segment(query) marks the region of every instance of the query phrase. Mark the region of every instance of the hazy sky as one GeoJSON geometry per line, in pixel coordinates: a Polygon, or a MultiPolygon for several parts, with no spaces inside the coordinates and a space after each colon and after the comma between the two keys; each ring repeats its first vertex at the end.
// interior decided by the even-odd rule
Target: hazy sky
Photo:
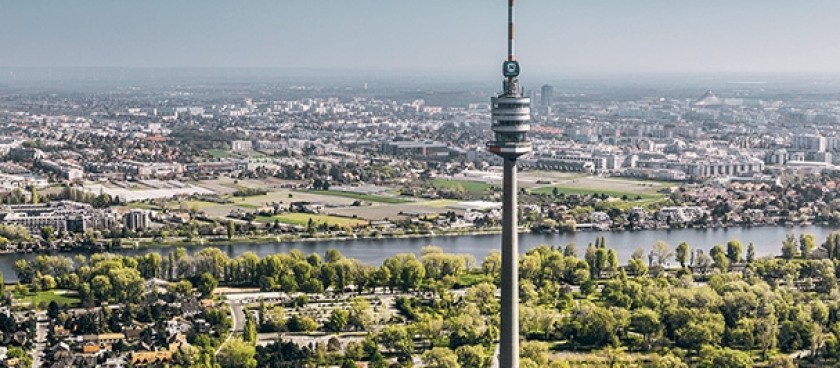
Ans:
{"type": "MultiPolygon", "coordinates": [[[[241,67],[292,67],[404,70],[498,70],[505,53],[506,0],[297,0],[247,1],[185,0],[57,0],[53,1],[3,0],[0,6],[0,66],[241,67]]],[[[735,72],[840,72],[840,0],[747,0],[517,0],[517,55],[526,71],[566,73],[735,72]]]]}

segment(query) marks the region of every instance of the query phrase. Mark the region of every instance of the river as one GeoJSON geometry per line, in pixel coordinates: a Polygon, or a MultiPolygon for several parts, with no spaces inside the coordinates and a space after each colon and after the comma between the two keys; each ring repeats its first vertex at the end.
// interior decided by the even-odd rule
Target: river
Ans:
{"type": "MultiPolygon", "coordinates": [[[[600,236],[606,237],[607,246],[616,250],[621,262],[625,263],[635,249],[642,246],[646,254],[659,239],[668,242],[674,250],[679,242],[688,242],[692,249],[699,248],[707,251],[716,244],[724,245],[729,239],[743,242],[745,255],[747,245],[752,241],[757,257],[779,254],[782,241],[789,232],[798,235],[809,233],[814,235],[820,245],[830,233],[840,228],[821,226],[793,227],[774,226],[741,228],[657,230],[610,232],[585,232],[553,234],[520,233],[520,251],[524,252],[541,244],[564,245],[573,242],[577,244],[581,258],[588,244],[600,236]]],[[[322,254],[329,249],[338,249],[346,256],[369,264],[380,265],[385,258],[398,254],[410,252],[419,253],[423,246],[436,245],[448,253],[472,254],[479,263],[489,253],[500,248],[500,234],[476,235],[389,239],[358,239],[311,241],[296,241],[276,243],[213,245],[232,257],[251,251],[261,256],[298,249],[308,254],[314,252],[322,254]]],[[[6,282],[13,282],[17,279],[13,269],[14,262],[21,258],[32,259],[38,254],[32,253],[0,254],[0,271],[5,277],[6,282]]],[[[176,248],[166,247],[162,248],[122,249],[114,252],[129,255],[140,255],[152,252],[158,252],[165,256],[176,248]]],[[[55,253],[71,257],[77,254],[90,255],[91,251],[82,250],[78,251],[55,253]]],[[[195,246],[186,248],[190,254],[206,247],[195,246]]]]}

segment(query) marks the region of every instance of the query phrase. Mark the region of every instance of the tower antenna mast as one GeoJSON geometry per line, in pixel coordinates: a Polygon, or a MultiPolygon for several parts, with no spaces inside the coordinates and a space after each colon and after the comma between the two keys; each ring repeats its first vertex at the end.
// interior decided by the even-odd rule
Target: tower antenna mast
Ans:
{"type": "Polygon", "coordinates": [[[515,0],[509,0],[508,7],[508,61],[514,61],[514,49],[515,31],[514,18],[515,4],[515,0]]]}

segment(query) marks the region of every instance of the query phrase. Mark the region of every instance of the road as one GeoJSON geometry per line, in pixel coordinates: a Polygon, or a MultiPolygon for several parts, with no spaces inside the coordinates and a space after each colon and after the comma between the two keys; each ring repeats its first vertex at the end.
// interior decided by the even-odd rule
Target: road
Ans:
{"type": "Polygon", "coordinates": [[[36,327],[35,340],[33,345],[34,349],[30,353],[33,359],[32,364],[32,368],[38,368],[42,366],[42,356],[46,347],[46,342],[49,325],[49,320],[45,311],[36,312],[36,327]]]}
{"type": "Polygon", "coordinates": [[[243,309],[243,305],[238,301],[228,300],[228,303],[233,321],[233,324],[230,332],[227,338],[219,347],[214,354],[218,355],[219,352],[228,342],[235,334],[241,334],[244,329],[244,326],[246,321],[246,317],[243,309]]]}

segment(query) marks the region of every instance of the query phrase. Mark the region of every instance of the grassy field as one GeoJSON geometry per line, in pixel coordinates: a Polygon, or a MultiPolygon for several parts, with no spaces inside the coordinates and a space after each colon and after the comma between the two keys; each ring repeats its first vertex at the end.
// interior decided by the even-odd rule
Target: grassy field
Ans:
{"type": "Polygon", "coordinates": [[[54,301],[60,305],[76,306],[80,301],[74,292],[63,290],[54,290],[52,291],[44,291],[33,293],[23,296],[19,294],[14,295],[14,299],[33,306],[46,305],[53,301],[54,301]]]}
{"type": "Polygon", "coordinates": [[[325,191],[321,190],[308,190],[307,193],[326,195],[348,198],[356,199],[365,201],[392,204],[397,204],[411,202],[411,201],[402,198],[368,194],[364,194],[351,192],[333,191],[329,190],[325,191]]]}
{"type": "Polygon", "coordinates": [[[260,216],[255,220],[262,222],[273,222],[277,220],[282,223],[305,226],[306,226],[311,218],[315,224],[324,223],[332,225],[349,226],[364,225],[369,222],[365,220],[318,214],[296,213],[287,213],[273,216],[260,216]]]}
{"type": "Polygon", "coordinates": [[[531,190],[531,193],[536,194],[552,194],[555,188],[561,193],[568,195],[571,194],[585,195],[598,194],[605,194],[612,197],[620,198],[626,196],[631,199],[636,199],[637,197],[641,199],[658,199],[664,196],[661,194],[641,190],[637,191],[626,191],[608,190],[593,188],[572,187],[563,185],[556,185],[537,188],[531,190]]]}
{"type": "Polygon", "coordinates": [[[459,187],[463,188],[467,193],[474,194],[482,194],[490,188],[492,187],[492,185],[480,182],[467,181],[461,180],[434,179],[432,183],[434,187],[438,188],[447,189],[451,189],[459,187]]]}
{"type": "Polygon", "coordinates": [[[423,206],[439,208],[445,208],[452,205],[459,203],[460,202],[456,200],[444,199],[439,199],[437,200],[433,200],[417,202],[414,202],[413,205],[418,206],[423,206]]]}

